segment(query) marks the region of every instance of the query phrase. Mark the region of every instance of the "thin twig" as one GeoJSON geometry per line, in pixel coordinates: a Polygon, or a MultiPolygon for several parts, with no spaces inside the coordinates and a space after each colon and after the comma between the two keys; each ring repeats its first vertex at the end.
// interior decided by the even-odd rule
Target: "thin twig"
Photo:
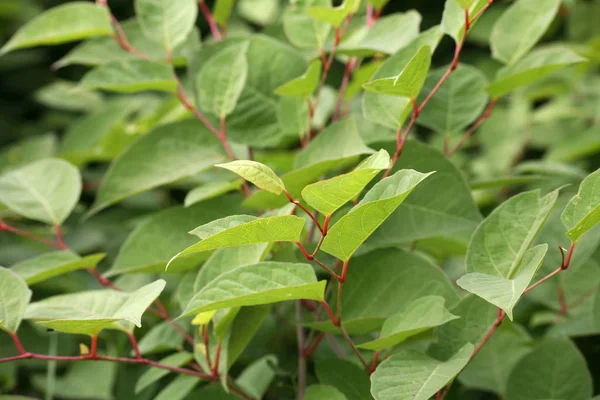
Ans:
{"type": "Polygon", "coordinates": [[[0,231],[4,231],[13,233],[36,241],[56,248],[62,249],[60,244],[51,240],[38,236],[34,234],[17,228],[9,225],[2,221],[0,221],[0,231]]]}
{"type": "Polygon", "coordinates": [[[198,0],[199,7],[209,25],[213,37],[217,42],[222,40],[221,33],[217,24],[210,10],[204,1],[205,0],[198,0]]]}

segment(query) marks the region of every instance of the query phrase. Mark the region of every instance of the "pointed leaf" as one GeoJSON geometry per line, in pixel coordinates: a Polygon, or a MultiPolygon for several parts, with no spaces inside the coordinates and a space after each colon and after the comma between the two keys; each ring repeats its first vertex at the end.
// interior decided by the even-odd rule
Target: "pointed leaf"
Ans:
{"type": "Polygon", "coordinates": [[[542,37],[550,25],[558,11],[561,1],[559,0],[518,0],[507,10],[502,15],[496,22],[492,30],[491,39],[492,56],[497,59],[507,64],[512,64],[526,54],[542,37]]]}
{"type": "Polygon", "coordinates": [[[364,188],[380,171],[391,167],[389,154],[385,150],[381,150],[368,158],[353,171],[330,179],[321,181],[307,186],[302,190],[302,196],[309,205],[318,211],[325,215],[330,215],[346,203],[359,195],[364,188]]]}
{"type": "Polygon", "coordinates": [[[321,77],[322,62],[318,59],[312,61],[304,74],[296,78],[285,83],[276,89],[275,89],[274,93],[280,96],[286,96],[306,98],[312,95],[318,84],[321,77]]]}
{"type": "Polygon", "coordinates": [[[186,120],[159,127],[142,137],[126,149],[112,164],[102,180],[96,199],[88,214],[93,214],[123,199],[148,190],[200,172],[225,159],[220,143],[208,129],[197,120],[186,120]]]}
{"type": "Polygon", "coordinates": [[[84,76],[79,84],[81,88],[88,90],[98,89],[123,93],[132,93],[152,90],[169,92],[174,93],[177,89],[177,83],[174,77],[172,68],[169,64],[139,59],[141,60],[134,60],[120,61],[104,64],[93,69],[84,76]]]}
{"type": "Polygon", "coordinates": [[[303,299],[322,300],[326,281],[317,282],[313,268],[307,264],[300,264],[276,262],[263,262],[257,264],[239,267],[219,276],[204,287],[193,297],[183,313],[183,316],[230,307],[268,304],[288,300],[303,299]]]}
{"type": "Polygon", "coordinates": [[[408,63],[402,72],[398,75],[394,77],[375,80],[363,85],[363,89],[377,93],[404,97],[408,97],[412,99],[416,99],[424,84],[431,62],[431,48],[428,46],[422,46],[408,63]]]}
{"type": "Polygon", "coordinates": [[[239,99],[247,79],[248,71],[248,64],[246,58],[249,42],[243,42],[225,48],[209,59],[201,68],[196,78],[196,88],[199,100],[199,105],[203,110],[223,119],[233,111],[239,99]]]}
{"type": "Polygon", "coordinates": [[[507,279],[513,279],[516,275],[525,253],[533,242],[547,218],[558,196],[558,191],[554,191],[542,197],[539,190],[522,193],[511,198],[496,208],[479,226],[473,235],[467,253],[467,271],[480,273],[507,279]]]}
{"type": "Polygon", "coordinates": [[[386,319],[383,324],[379,338],[356,346],[363,349],[378,350],[395,346],[410,337],[460,317],[451,314],[445,307],[445,299],[439,296],[424,296],[408,304],[403,311],[386,319]]]}
{"type": "Polygon", "coordinates": [[[223,26],[227,26],[228,21],[232,11],[235,1],[233,0],[217,0],[214,6],[213,10],[213,14],[215,21],[219,24],[223,26]]]}
{"type": "Polygon", "coordinates": [[[600,221],[600,168],[584,179],[580,185],[578,193],[572,198],[563,211],[561,218],[567,230],[567,235],[574,243],[585,233],[600,221]]]}
{"type": "Polygon", "coordinates": [[[27,218],[59,226],[69,215],[77,203],[81,192],[81,178],[79,172],[74,166],[67,162],[59,159],[49,158],[32,163],[18,169],[13,170],[0,176],[0,202],[6,205],[10,210],[27,218]]]}
{"type": "Polygon", "coordinates": [[[304,218],[288,215],[274,217],[260,218],[249,216],[233,216],[220,219],[199,227],[190,232],[203,240],[183,250],[171,259],[167,267],[176,259],[184,255],[222,248],[259,243],[283,241],[298,242],[305,222],[304,218]]]}
{"type": "Polygon", "coordinates": [[[344,261],[349,259],[358,248],[385,220],[404,200],[419,183],[432,173],[425,174],[412,170],[402,170],[376,184],[355,207],[332,227],[323,242],[321,249],[326,252],[344,261]]]}
{"type": "Polygon", "coordinates": [[[486,91],[494,98],[501,97],[520,87],[524,86],[542,78],[566,66],[586,62],[587,60],[569,49],[559,46],[553,46],[551,47],[541,48],[532,52],[520,60],[499,70],[496,79],[486,87],[486,91]]]}
{"type": "Polygon", "coordinates": [[[548,248],[548,244],[541,244],[530,249],[525,252],[520,263],[511,279],[475,272],[463,276],[456,282],[460,287],[478,296],[495,305],[505,311],[510,320],[513,320],[513,310],[525,290],[529,285],[542,263],[548,248]]]}
{"type": "Polygon", "coordinates": [[[17,331],[25,313],[28,304],[31,298],[32,293],[23,279],[18,275],[9,269],[0,266],[0,330],[4,330],[13,333],[17,331]]]}
{"type": "Polygon", "coordinates": [[[23,261],[16,264],[11,267],[12,271],[20,276],[30,285],[73,271],[86,268],[95,268],[98,263],[105,257],[104,253],[95,254],[81,257],[70,251],[57,251],[46,253],[34,258],[23,261]]]}
{"type": "Polygon", "coordinates": [[[345,0],[340,6],[336,7],[313,6],[305,10],[306,13],[315,20],[328,23],[337,29],[341,25],[350,13],[354,13],[360,2],[359,0],[345,0]]]}
{"type": "MultiPolygon", "coordinates": [[[[149,386],[163,377],[169,374],[170,370],[159,368],[154,368],[152,367],[139,377],[139,378],[135,386],[135,393],[137,394],[149,386]]],[[[159,360],[160,364],[167,365],[175,367],[179,367],[183,366],[192,360],[193,358],[192,354],[185,352],[176,353],[159,360]]]]}
{"type": "Polygon", "coordinates": [[[262,189],[278,195],[282,193],[285,189],[285,186],[281,179],[267,166],[258,162],[247,160],[238,160],[223,164],[218,164],[215,166],[229,170],[233,172],[262,189]]]}
{"type": "Polygon", "coordinates": [[[0,49],[0,55],[16,49],[34,47],[34,46],[59,44],[95,36],[111,36],[113,32],[107,8],[96,5],[89,2],[74,2],[55,7],[38,16],[23,27],[0,49]]]}
{"type": "Polygon", "coordinates": [[[168,51],[172,50],[175,46],[183,42],[193,28],[196,21],[198,11],[198,7],[195,0],[135,0],[135,8],[142,30],[147,37],[155,42],[160,44],[168,51]]]}
{"type": "Polygon", "coordinates": [[[547,399],[566,400],[588,400],[593,394],[592,378],[587,368],[586,361],[575,345],[568,338],[558,338],[544,342],[520,360],[513,369],[509,378],[506,396],[506,400],[543,400],[547,399]]]}
{"type": "Polygon", "coordinates": [[[447,361],[443,362],[413,350],[405,350],[394,354],[380,364],[371,377],[371,392],[376,400],[427,400],[434,395],[456,376],[462,370],[469,360],[474,348],[472,344],[467,344],[447,361]]]}
{"type": "Polygon", "coordinates": [[[60,332],[96,335],[103,329],[131,330],[125,325],[120,324],[119,321],[126,321],[140,327],[142,314],[154,301],[164,289],[166,282],[162,280],[158,280],[131,293],[121,292],[110,289],[82,292],[55,296],[30,304],[24,318],[33,320],[37,323],[60,332]]]}

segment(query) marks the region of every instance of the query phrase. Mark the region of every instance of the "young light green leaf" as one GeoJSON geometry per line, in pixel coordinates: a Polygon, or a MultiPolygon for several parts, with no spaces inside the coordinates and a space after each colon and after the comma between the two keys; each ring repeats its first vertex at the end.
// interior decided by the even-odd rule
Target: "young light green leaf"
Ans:
{"type": "Polygon", "coordinates": [[[433,396],[457,375],[469,361],[474,348],[472,344],[467,344],[462,348],[447,361],[439,361],[414,350],[405,350],[395,353],[379,365],[371,377],[371,392],[375,400],[428,400],[433,396]]]}
{"type": "Polygon", "coordinates": [[[365,57],[380,53],[389,54],[393,54],[407,46],[410,42],[418,36],[421,20],[421,16],[415,9],[404,13],[394,13],[379,19],[376,24],[371,27],[364,26],[354,31],[345,38],[338,47],[336,53],[345,55],[365,57]]]}
{"type": "MultiPolygon", "coordinates": [[[[366,119],[374,123],[396,130],[403,124],[411,109],[410,99],[403,97],[398,97],[366,91],[363,96],[362,105],[363,114],[366,119]]],[[[432,50],[436,48],[443,35],[439,26],[435,26],[423,32],[406,46],[383,62],[378,70],[369,80],[375,80],[389,77],[404,69],[410,60],[421,47],[425,45],[429,46],[432,50]]]]}
{"type": "MultiPolygon", "coordinates": [[[[163,377],[169,374],[170,370],[159,368],[152,368],[152,367],[139,377],[139,378],[135,386],[135,393],[137,394],[149,386],[163,377]]],[[[160,364],[176,367],[180,367],[190,362],[193,358],[192,354],[185,352],[178,353],[172,354],[160,360],[160,364]]]]}
{"type": "Polygon", "coordinates": [[[181,316],[197,314],[201,312],[216,310],[224,308],[268,304],[282,301],[300,299],[323,300],[326,281],[318,282],[313,269],[310,265],[306,264],[275,262],[264,262],[252,265],[242,266],[222,274],[201,289],[191,300],[181,316]]]}
{"type": "Polygon", "coordinates": [[[354,13],[360,4],[360,0],[345,0],[340,6],[336,7],[313,6],[305,10],[306,14],[318,21],[324,22],[329,24],[338,29],[350,13],[354,13]]]}
{"type": "Polygon", "coordinates": [[[513,310],[525,290],[541,266],[548,248],[548,244],[541,244],[530,249],[525,252],[519,265],[510,279],[476,272],[467,274],[461,277],[457,282],[460,287],[478,296],[495,305],[505,311],[510,320],[513,320],[513,310]]]}
{"type": "Polygon", "coordinates": [[[78,170],[72,164],[60,159],[50,158],[37,161],[17,169],[8,172],[0,176],[0,203],[4,203],[12,211],[27,218],[58,226],[69,216],[79,199],[81,191],[81,177],[78,170]]]}
{"type": "Polygon", "coordinates": [[[311,62],[306,72],[302,75],[285,83],[276,89],[275,89],[274,93],[280,96],[284,96],[305,98],[311,96],[318,84],[321,77],[322,63],[320,60],[316,59],[311,62]]]}
{"type": "Polygon", "coordinates": [[[265,165],[255,161],[247,160],[238,160],[223,164],[218,164],[215,166],[232,171],[246,180],[254,184],[259,188],[278,195],[286,190],[284,183],[270,168],[265,165]]]}
{"type": "Polygon", "coordinates": [[[346,396],[347,400],[362,400],[370,398],[370,386],[369,377],[365,374],[363,369],[353,362],[346,360],[331,359],[316,360],[315,364],[316,374],[321,384],[337,388],[340,391],[346,396]]]}
{"type": "Polygon", "coordinates": [[[23,279],[18,274],[7,268],[0,267],[0,330],[4,330],[10,333],[15,333],[18,329],[25,313],[30,300],[32,293],[23,279]]]}
{"type": "Polygon", "coordinates": [[[33,320],[37,323],[60,332],[93,335],[97,335],[102,329],[113,329],[131,331],[131,327],[121,322],[128,322],[138,327],[141,327],[141,317],[144,312],[160,294],[167,283],[163,280],[158,280],[130,293],[121,292],[110,289],[99,290],[68,294],[55,296],[30,304],[25,313],[25,318],[33,320]]]}
{"type": "Polygon", "coordinates": [[[80,82],[80,87],[86,90],[91,90],[98,89],[123,93],[133,93],[151,90],[161,91],[174,93],[177,89],[177,84],[172,67],[165,63],[158,62],[140,59],[135,60],[117,61],[101,65],[93,69],[85,75],[80,82]]]}
{"type": "MultiPolygon", "coordinates": [[[[441,24],[443,32],[453,38],[456,43],[460,42],[464,34],[465,28],[465,7],[457,3],[457,0],[446,0],[441,24]]],[[[489,0],[471,0],[468,9],[471,29],[477,20],[473,21],[472,19],[482,8],[488,4],[489,0]]],[[[461,1],[469,1],[467,0],[458,0],[461,1]]]]}
{"type": "Polygon", "coordinates": [[[185,120],[159,127],[142,137],[133,144],[114,161],[104,176],[95,201],[88,214],[93,214],[125,198],[197,173],[202,171],[225,159],[220,143],[208,129],[197,120],[185,120]]]}
{"type": "Polygon", "coordinates": [[[323,242],[321,249],[326,252],[344,261],[348,260],[358,248],[385,220],[404,200],[418,184],[433,173],[425,174],[412,170],[401,170],[376,184],[355,207],[332,227],[323,242]]]}
{"type": "Polygon", "coordinates": [[[290,43],[297,47],[304,49],[320,49],[324,47],[331,29],[331,25],[327,23],[318,21],[312,18],[305,13],[306,6],[320,6],[331,7],[331,0],[305,0],[302,4],[290,5],[285,11],[283,15],[283,30],[290,43]]]}
{"type": "Polygon", "coordinates": [[[27,48],[42,45],[50,45],[59,44],[95,36],[111,36],[113,32],[107,8],[87,2],[74,2],[55,7],[38,16],[23,27],[0,49],[0,55],[16,49],[27,48]]]}
{"type": "Polygon", "coordinates": [[[246,58],[249,42],[241,42],[241,43],[229,46],[219,52],[209,59],[202,67],[198,73],[196,79],[196,88],[200,106],[203,110],[211,113],[222,119],[233,112],[243,90],[245,85],[248,73],[248,64],[246,58]]]}
{"type": "Polygon", "coordinates": [[[213,10],[213,14],[215,21],[219,24],[223,26],[227,26],[228,21],[235,2],[235,0],[216,0],[213,10]]]}
{"type": "Polygon", "coordinates": [[[496,79],[486,87],[486,91],[494,98],[501,97],[520,87],[524,86],[540,79],[566,66],[581,63],[588,61],[571,50],[560,46],[553,46],[551,47],[541,48],[532,52],[520,60],[499,70],[496,79]]]}
{"type": "Polygon", "coordinates": [[[95,268],[98,263],[105,257],[104,253],[85,256],[81,257],[70,251],[54,251],[56,252],[45,253],[37,257],[20,262],[12,266],[11,270],[23,278],[27,284],[32,285],[46,280],[75,270],[87,268],[95,268]]]}
{"type": "Polygon", "coordinates": [[[445,307],[445,298],[438,296],[425,296],[415,300],[407,305],[403,311],[388,318],[383,324],[379,338],[356,346],[359,348],[373,350],[380,350],[395,346],[410,337],[460,317],[451,314],[445,307]]]}
{"type": "Polygon", "coordinates": [[[507,10],[502,15],[496,22],[492,30],[491,39],[492,56],[497,59],[507,64],[513,64],[519,59],[523,57],[538,41],[544,34],[553,20],[557,12],[561,2],[560,0],[518,0],[507,10]]]}
{"type": "Polygon", "coordinates": [[[510,280],[517,275],[526,251],[530,247],[546,220],[558,196],[558,189],[542,197],[539,190],[522,193],[511,198],[496,208],[478,227],[472,237],[467,253],[466,260],[468,272],[476,272],[510,280]]]}
{"type": "Polygon", "coordinates": [[[468,9],[475,0],[455,0],[457,4],[458,4],[464,9],[468,9]]]}
{"type": "Polygon", "coordinates": [[[359,195],[364,188],[380,171],[391,167],[389,154],[385,150],[382,150],[372,155],[359,165],[351,172],[326,180],[320,181],[305,187],[302,191],[302,197],[313,208],[325,215],[330,215],[346,203],[359,195]]]}
{"type": "MultiPolygon", "coordinates": [[[[488,96],[484,89],[487,84],[487,80],[484,74],[475,67],[460,64],[453,72],[430,100],[427,106],[420,112],[417,122],[437,132],[448,136],[455,133],[462,133],[462,130],[475,121],[482,113],[488,102],[488,96]]],[[[448,68],[444,67],[431,72],[427,77],[419,98],[419,104],[429,95],[448,68]]]]}
{"type": "Polygon", "coordinates": [[[580,185],[578,193],[569,201],[562,214],[561,218],[567,230],[567,234],[573,243],[577,241],[580,237],[600,221],[600,188],[600,168],[584,179],[580,185]]]}
{"type": "Polygon", "coordinates": [[[428,46],[422,46],[407,64],[403,71],[395,77],[379,79],[374,81],[368,82],[362,86],[365,90],[381,94],[391,95],[395,96],[408,97],[415,101],[423,86],[431,63],[431,48],[428,46]]]}
{"type": "Polygon", "coordinates": [[[506,396],[506,400],[558,399],[563,400],[587,400],[593,395],[593,383],[584,358],[577,348],[569,339],[563,337],[545,341],[520,360],[513,369],[509,377],[506,396]]]}
{"type": "Polygon", "coordinates": [[[176,259],[185,255],[222,248],[258,243],[285,241],[298,242],[305,222],[303,218],[290,215],[261,218],[241,215],[223,218],[201,226],[190,232],[203,240],[183,250],[171,259],[167,267],[176,259]]]}
{"type": "Polygon", "coordinates": [[[188,207],[199,202],[219,196],[228,192],[240,189],[244,181],[240,180],[236,180],[234,181],[222,181],[210,182],[199,186],[188,192],[184,200],[185,207],[188,207]]]}
{"type": "Polygon", "coordinates": [[[183,42],[193,28],[197,17],[198,7],[195,0],[135,0],[135,8],[142,30],[147,37],[155,42],[160,44],[169,52],[176,46],[183,42]]]}
{"type": "Polygon", "coordinates": [[[323,385],[315,385],[317,384],[307,387],[303,399],[306,400],[347,400],[346,396],[341,392],[333,386],[323,385]]]}

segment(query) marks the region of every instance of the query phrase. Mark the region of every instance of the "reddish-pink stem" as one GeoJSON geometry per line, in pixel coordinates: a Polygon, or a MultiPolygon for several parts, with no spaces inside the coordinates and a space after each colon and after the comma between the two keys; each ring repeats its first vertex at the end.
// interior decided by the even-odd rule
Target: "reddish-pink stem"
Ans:
{"type": "Polygon", "coordinates": [[[497,318],[493,325],[485,336],[475,349],[471,355],[470,360],[472,360],[475,356],[481,349],[489,340],[498,327],[499,327],[506,315],[499,307],[498,309],[498,313],[497,318]]]}
{"type": "MultiPolygon", "coordinates": [[[[542,283],[553,277],[562,271],[568,269],[570,264],[571,260],[575,247],[575,243],[572,243],[569,248],[566,258],[564,258],[564,255],[561,250],[561,254],[563,255],[563,260],[560,267],[555,270],[538,281],[534,284],[528,287],[523,293],[524,294],[530,291],[542,283]]],[[[562,247],[560,246],[558,247],[562,250],[562,247]]]]}
{"type": "Polygon", "coordinates": [[[496,103],[497,99],[492,99],[485,110],[475,123],[465,132],[461,138],[456,144],[449,152],[447,149],[447,141],[445,141],[445,153],[447,157],[451,157],[469,138],[479,127],[482,124],[489,118],[496,103]]]}
{"type": "Polygon", "coordinates": [[[342,270],[341,275],[339,279],[339,282],[344,283],[345,281],[347,271],[349,262],[349,259],[344,261],[342,270]]]}
{"type": "Polygon", "coordinates": [[[346,90],[350,80],[352,72],[356,66],[358,59],[357,57],[351,57],[347,62],[345,68],[344,74],[340,88],[333,116],[332,117],[332,122],[334,122],[339,118],[342,106],[344,102],[344,98],[346,90]]]}
{"type": "Polygon", "coordinates": [[[12,332],[8,332],[11,337],[20,355],[24,355],[27,354],[20,340],[16,334],[12,332]]]}
{"type": "Polygon", "coordinates": [[[375,351],[371,364],[369,371],[369,374],[372,374],[376,369],[378,363],[378,359],[380,354],[380,351],[375,351]]]}
{"type": "Polygon", "coordinates": [[[65,243],[63,239],[63,235],[62,230],[60,225],[56,224],[54,226],[57,244],[62,250],[68,250],[68,247],[65,243]]]}
{"type": "Polygon", "coordinates": [[[95,336],[91,336],[91,341],[90,358],[95,359],[97,359],[98,356],[97,351],[97,335],[93,335],[95,336]]]}
{"type": "MultiPolygon", "coordinates": [[[[222,342],[218,341],[215,353],[215,361],[212,370],[212,376],[214,377],[218,377],[219,375],[218,370],[220,361],[220,357],[222,342]]],[[[207,348],[207,352],[208,354],[208,350],[207,348]]]]}
{"type": "Polygon", "coordinates": [[[333,312],[333,311],[327,302],[323,300],[321,303],[325,309],[331,320],[334,326],[340,326],[340,323],[336,318],[333,312]]]}
{"type": "Polygon", "coordinates": [[[320,232],[323,234],[324,231],[323,228],[319,222],[313,214],[305,207],[298,201],[293,198],[287,190],[283,190],[284,194],[288,198],[289,202],[294,204],[305,212],[311,219],[316,225],[320,232]]]}
{"type": "Polygon", "coordinates": [[[209,25],[212,34],[216,42],[221,41],[222,37],[219,28],[210,10],[203,0],[199,0],[199,5],[200,9],[209,25]]]}
{"type": "Polygon", "coordinates": [[[209,330],[208,326],[204,326],[202,330],[203,344],[204,342],[205,350],[205,357],[208,368],[212,370],[212,363],[209,348],[209,330]]]}
{"type": "Polygon", "coordinates": [[[18,235],[23,236],[41,243],[45,244],[49,246],[55,247],[60,249],[61,247],[59,243],[55,242],[28,232],[9,225],[2,221],[0,221],[0,231],[4,231],[13,233],[18,235]]]}
{"type": "Polygon", "coordinates": [[[142,359],[142,355],[141,355],[137,341],[133,333],[134,332],[127,332],[127,334],[129,338],[137,360],[142,359]]]}

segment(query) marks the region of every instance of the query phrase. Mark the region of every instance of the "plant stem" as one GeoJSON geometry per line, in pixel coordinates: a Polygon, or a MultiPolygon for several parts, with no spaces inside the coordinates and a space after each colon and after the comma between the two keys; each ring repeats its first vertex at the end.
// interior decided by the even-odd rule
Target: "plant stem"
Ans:
{"type": "Polygon", "coordinates": [[[316,225],[322,235],[324,233],[324,229],[314,215],[305,207],[298,201],[293,198],[287,190],[284,190],[283,192],[287,198],[288,198],[289,202],[294,204],[305,212],[316,225]]]}
{"type": "Polygon", "coordinates": [[[569,248],[566,259],[564,257],[560,267],[555,270],[549,274],[542,278],[534,284],[528,287],[523,293],[524,294],[530,291],[542,283],[556,275],[562,271],[568,269],[575,247],[575,243],[572,243],[569,248]]]}
{"type": "Polygon", "coordinates": [[[352,350],[361,362],[367,372],[371,371],[370,370],[370,367],[365,360],[358,349],[355,345],[347,332],[344,327],[340,324],[339,327],[340,331],[350,346],[352,350]]]}
{"type": "Polygon", "coordinates": [[[204,1],[205,0],[198,0],[199,7],[209,25],[212,34],[216,42],[223,40],[221,34],[217,24],[210,10],[204,1]]]}
{"type": "Polygon", "coordinates": [[[205,357],[208,368],[212,370],[212,363],[209,348],[209,330],[208,325],[203,327],[202,332],[203,343],[205,347],[205,357]]]}
{"type": "Polygon", "coordinates": [[[302,400],[304,393],[306,385],[306,359],[309,355],[305,350],[305,343],[304,328],[302,325],[302,305],[300,300],[296,300],[296,317],[297,321],[296,328],[297,335],[298,357],[298,378],[297,385],[298,387],[297,400],[302,400]]]}
{"type": "Polygon", "coordinates": [[[497,99],[492,99],[482,114],[474,124],[465,132],[461,138],[452,149],[448,151],[447,146],[447,141],[445,141],[445,147],[444,151],[447,157],[451,157],[468,139],[479,127],[484,122],[488,119],[496,103],[497,99]]]}
{"type": "Polygon", "coordinates": [[[41,243],[57,248],[62,249],[61,245],[58,243],[36,235],[32,233],[25,231],[9,225],[2,221],[0,221],[0,231],[4,231],[13,233],[18,235],[23,236],[41,243]]]}
{"type": "MultiPolygon", "coordinates": [[[[212,368],[212,376],[216,378],[219,378],[219,374],[218,370],[220,361],[220,357],[222,342],[220,339],[217,343],[217,346],[215,352],[215,361],[212,368]]],[[[208,350],[207,348],[207,352],[208,354],[208,350]]]]}
{"type": "Polygon", "coordinates": [[[470,357],[469,361],[473,359],[475,356],[481,349],[489,340],[498,327],[499,327],[506,315],[499,307],[498,309],[498,313],[496,321],[494,323],[486,335],[474,350],[470,357]]]}
{"type": "Polygon", "coordinates": [[[127,334],[129,338],[137,360],[142,358],[137,341],[133,333],[134,332],[127,332],[127,334]]]}
{"type": "Polygon", "coordinates": [[[334,122],[339,118],[343,102],[344,102],[344,96],[351,77],[352,72],[356,66],[358,62],[358,57],[351,57],[347,62],[345,67],[344,74],[340,88],[333,116],[332,117],[332,122],[334,122]]]}

